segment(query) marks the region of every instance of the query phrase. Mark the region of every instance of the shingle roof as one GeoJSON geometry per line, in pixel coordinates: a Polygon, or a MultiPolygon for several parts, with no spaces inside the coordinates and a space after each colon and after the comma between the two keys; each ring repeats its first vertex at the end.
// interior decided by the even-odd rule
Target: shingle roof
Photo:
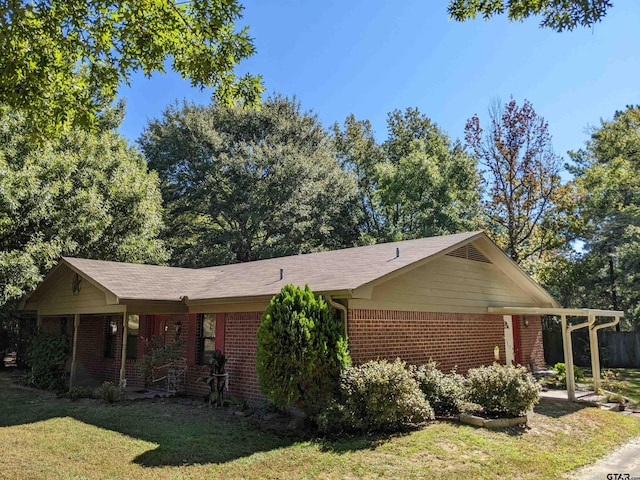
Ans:
{"type": "Polygon", "coordinates": [[[220,299],[275,295],[285,284],[308,285],[314,292],[330,292],[345,291],[363,286],[393,272],[484,235],[481,231],[395,242],[323,252],[297,255],[236,264],[196,269],[157,266],[92,260],[66,257],[64,261],[93,281],[123,300],[141,300],[178,301],[185,297],[191,300],[220,299]],[[279,275],[282,268],[282,281],[279,275]]]}

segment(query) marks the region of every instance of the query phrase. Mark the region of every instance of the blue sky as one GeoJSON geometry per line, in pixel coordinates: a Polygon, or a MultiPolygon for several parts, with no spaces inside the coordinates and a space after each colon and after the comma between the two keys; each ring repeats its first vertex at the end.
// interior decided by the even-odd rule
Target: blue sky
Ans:
{"type": "MultiPolygon", "coordinates": [[[[564,157],[567,150],[580,148],[588,138],[586,129],[629,104],[640,104],[640,3],[636,0],[617,0],[604,21],[590,29],[582,28],[559,34],[539,27],[535,19],[520,23],[510,23],[504,18],[457,23],[448,19],[445,1],[406,0],[402,2],[369,0],[342,1],[246,0],[243,24],[248,24],[258,52],[238,67],[238,73],[261,74],[268,94],[274,92],[297,97],[305,110],[313,110],[327,127],[353,113],[358,119],[370,119],[379,141],[386,139],[386,114],[396,108],[416,107],[431,118],[453,138],[462,138],[465,121],[475,113],[486,119],[488,106],[496,96],[506,101],[512,96],[520,103],[526,98],[548,122],[555,151],[564,157]]],[[[130,87],[121,89],[121,96],[127,99],[127,113],[120,131],[133,142],[140,135],[149,119],[159,117],[166,106],[178,98],[208,104],[210,92],[191,88],[189,82],[172,73],[147,78],[135,76],[130,87]]]]}

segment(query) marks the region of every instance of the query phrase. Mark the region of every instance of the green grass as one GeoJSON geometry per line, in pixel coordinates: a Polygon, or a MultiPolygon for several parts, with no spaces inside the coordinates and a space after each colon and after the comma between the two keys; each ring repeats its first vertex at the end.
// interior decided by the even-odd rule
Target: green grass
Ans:
{"type": "Polygon", "coordinates": [[[195,404],[187,406],[172,402],[144,402],[109,405],[93,400],[72,401],[54,398],[46,393],[18,387],[10,383],[7,374],[0,374],[0,440],[3,449],[0,459],[0,478],[7,479],[173,479],[350,478],[501,478],[557,478],[569,471],[598,459],[631,437],[640,435],[640,420],[633,417],[563,402],[544,402],[536,408],[527,428],[490,431],[450,422],[434,422],[419,430],[396,436],[353,437],[335,440],[278,435],[258,428],[248,419],[231,415],[229,411],[212,409],[195,404]]]}
{"type": "MultiPolygon", "coordinates": [[[[601,368],[601,380],[602,378],[602,373],[608,370],[610,370],[617,374],[616,380],[624,382],[625,388],[619,392],[637,403],[640,403],[640,369],[626,368],[601,368]]],[[[585,375],[585,379],[588,383],[593,384],[591,368],[583,368],[585,375]]],[[[604,389],[606,385],[602,385],[604,389]]]]}

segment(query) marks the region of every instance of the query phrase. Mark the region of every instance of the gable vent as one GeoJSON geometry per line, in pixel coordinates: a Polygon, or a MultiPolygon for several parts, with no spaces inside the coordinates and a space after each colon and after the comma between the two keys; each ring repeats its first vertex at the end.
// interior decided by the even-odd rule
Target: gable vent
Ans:
{"type": "Polygon", "coordinates": [[[449,256],[475,261],[486,263],[491,263],[491,261],[482,254],[476,247],[471,244],[467,244],[446,254],[449,256]]]}

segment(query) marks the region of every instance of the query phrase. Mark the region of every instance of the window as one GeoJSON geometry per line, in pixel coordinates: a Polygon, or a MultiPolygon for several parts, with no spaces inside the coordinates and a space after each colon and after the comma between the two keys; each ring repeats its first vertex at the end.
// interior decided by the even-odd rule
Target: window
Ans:
{"type": "Polygon", "coordinates": [[[105,342],[104,356],[107,358],[115,358],[116,337],[118,328],[117,320],[110,316],[106,317],[105,342]]]}
{"type": "Polygon", "coordinates": [[[127,333],[126,358],[129,359],[136,359],[137,357],[138,336],[139,330],[139,315],[128,315],[127,333]]]}
{"type": "Polygon", "coordinates": [[[215,350],[216,314],[200,314],[198,317],[198,336],[197,363],[201,365],[210,364],[215,350]]]}
{"type": "MultiPolygon", "coordinates": [[[[117,334],[119,328],[122,328],[121,323],[121,317],[115,317],[108,316],[106,319],[105,344],[104,355],[107,358],[115,358],[116,354],[117,334]]],[[[136,359],[137,357],[139,325],[139,315],[128,315],[127,334],[126,359],[136,359]]]]}

